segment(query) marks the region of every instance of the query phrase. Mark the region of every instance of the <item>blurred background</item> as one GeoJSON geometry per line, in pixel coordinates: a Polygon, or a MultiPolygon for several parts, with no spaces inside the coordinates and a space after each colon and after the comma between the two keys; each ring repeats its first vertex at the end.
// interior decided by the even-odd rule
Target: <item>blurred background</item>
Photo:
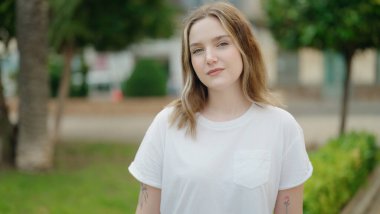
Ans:
{"type": "MultiPolygon", "coordinates": [[[[0,139],[0,213],[134,213],[140,185],[129,175],[127,169],[149,125],[157,113],[180,94],[182,87],[181,64],[181,38],[182,21],[188,12],[209,1],[195,0],[115,0],[107,2],[96,0],[1,0],[0,5],[0,139]]],[[[305,188],[305,213],[378,213],[380,201],[380,176],[376,166],[379,161],[380,111],[380,2],[376,0],[357,1],[265,0],[230,0],[233,4],[243,12],[249,20],[264,57],[270,87],[287,110],[292,113],[304,130],[305,141],[315,169],[312,179],[305,188]]]]}

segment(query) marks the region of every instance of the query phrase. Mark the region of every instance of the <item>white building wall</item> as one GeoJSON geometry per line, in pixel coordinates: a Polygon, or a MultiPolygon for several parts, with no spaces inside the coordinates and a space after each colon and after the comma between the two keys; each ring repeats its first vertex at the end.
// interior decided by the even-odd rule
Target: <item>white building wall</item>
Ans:
{"type": "Polygon", "coordinates": [[[263,20],[265,16],[264,10],[262,6],[261,0],[240,0],[237,4],[237,5],[242,12],[248,17],[252,20],[263,20]]]}
{"type": "Polygon", "coordinates": [[[357,85],[374,84],[376,79],[376,50],[374,49],[366,49],[368,50],[361,51],[357,51],[355,55],[354,56],[352,64],[352,79],[354,84],[357,85]]]}
{"type": "Polygon", "coordinates": [[[323,83],[324,74],[324,70],[323,53],[320,51],[316,49],[308,48],[304,48],[299,50],[299,78],[301,85],[310,86],[318,86],[323,83]]]}
{"type": "Polygon", "coordinates": [[[273,86],[276,82],[278,77],[277,72],[277,47],[275,42],[269,31],[265,29],[261,28],[260,30],[255,30],[254,28],[254,34],[259,44],[260,50],[261,50],[264,62],[267,71],[268,79],[268,83],[273,86]]]}

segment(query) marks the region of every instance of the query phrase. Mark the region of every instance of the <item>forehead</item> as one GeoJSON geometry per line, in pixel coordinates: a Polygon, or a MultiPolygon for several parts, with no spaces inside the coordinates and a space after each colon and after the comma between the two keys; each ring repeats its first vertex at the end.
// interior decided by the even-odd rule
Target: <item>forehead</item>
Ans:
{"type": "Polygon", "coordinates": [[[189,36],[189,44],[196,43],[203,43],[211,40],[217,37],[223,36],[225,35],[229,35],[220,22],[217,18],[210,16],[207,17],[199,20],[194,23],[190,29],[189,36]]]}

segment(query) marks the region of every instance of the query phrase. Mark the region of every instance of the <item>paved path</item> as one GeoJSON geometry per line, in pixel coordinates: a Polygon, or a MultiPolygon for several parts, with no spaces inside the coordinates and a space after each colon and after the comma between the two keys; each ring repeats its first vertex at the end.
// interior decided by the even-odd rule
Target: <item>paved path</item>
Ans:
{"type": "MultiPolygon", "coordinates": [[[[114,140],[119,142],[134,143],[140,142],[144,134],[154,117],[154,114],[145,114],[141,115],[111,115],[107,116],[101,115],[89,115],[77,116],[68,115],[64,118],[62,126],[62,136],[65,140],[80,139],[103,139],[114,140]]],[[[304,130],[305,140],[309,145],[316,144],[318,145],[337,135],[339,126],[339,117],[335,115],[294,115],[304,130]]],[[[377,135],[377,138],[380,139],[380,115],[353,115],[348,118],[347,130],[366,130],[377,135]]]]}
{"type": "Polygon", "coordinates": [[[380,166],[377,166],[368,178],[366,183],[362,186],[351,200],[342,211],[341,214],[380,214],[380,166]]]}
{"type": "Polygon", "coordinates": [[[87,141],[96,140],[108,140],[127,143],[139,143],[154,117],[154,114],[147,114],[143,115],[117,115],[105,116],[101,115],[89,116],[73,116],[69,115],[64,118],[62,126],[61,133],[62,138],[66,141],[75,140],[80,140],[82,139],[87,141]]]}
{"type": "MultiPolygon", "coordinates": [[[[375,196],[372,202],[371,201],[371,205],[370,207],[367,211],[368,214],[379,214],[380,212],[380,187],[375,194],[375,196]]],[[[379,180],[380,178],[380,177],[378,178],[379,180]]]]}
{"type": "MultiPolygon", "coordinates": [[[[62,136],[64,140],[81,139],[94,140],[105,139],[128,143],[139,143],[148,127],[155,115],[166,103],[170,102],[170,98],[166,100],[152,101],[141,101],[127,102],[118,104],[108,103],[89,103],[71,104],[68,108],[67,113],[63,119],[62,130],[62,136]]],[[[286,109],[293,114],[303,128],[306,142],[310,146],[322,144],[330,138],[337,136],[339,125],[338,106],[327,102],[303,101],[296,101],[290,101],[286,109]]],[[[365,130],[374,133],[380,140],[380,101],[365,103],[361,102],[351,104],[351,112],[347,119],[347,130],[365,130]]]]}

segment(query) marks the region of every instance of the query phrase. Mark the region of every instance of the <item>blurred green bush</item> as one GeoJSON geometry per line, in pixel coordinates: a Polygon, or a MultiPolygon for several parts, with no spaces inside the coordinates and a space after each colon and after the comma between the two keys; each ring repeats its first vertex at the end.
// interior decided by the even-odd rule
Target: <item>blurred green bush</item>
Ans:
{"type": "Polygon", "coordinates": [[[165,96],[167,93],[167,73],[161,63],[156,60],[148,58],[144,58],[139,60],[138,60],[132,73],[130,77],[122,83],[122,90],[125,96],[134,97],[159,96],[165,96]]]}
{"type": "Polygon", "coordinates": [[[314,168],[313,175],[305,184],[304,199],[304,214],[339,213],[343,207],[352,197],[361,185],[366,182],[368,175],[374,168],[377,162],[376,160],[378,149],[376,146],[376,140],[374,136],[368,133],[360,133],[352,132],[339,138],[330,140],[326,145],[317,151],[310,154],[310,158],[314,168]]]}

